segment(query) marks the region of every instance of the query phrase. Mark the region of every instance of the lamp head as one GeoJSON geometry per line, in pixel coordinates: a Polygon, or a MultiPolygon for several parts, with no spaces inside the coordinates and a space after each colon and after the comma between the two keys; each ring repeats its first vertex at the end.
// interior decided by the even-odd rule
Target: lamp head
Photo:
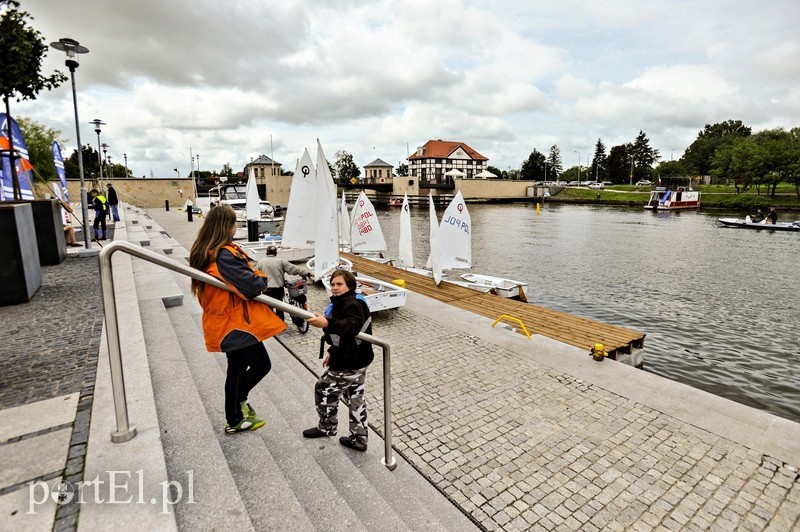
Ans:
{"type": "Polygon", "coordinates": [[[66,66],[73,72],[79,65],[77,54],[83,54],[89,52],[88,48],[79,45],[79,42],[70,38],[63,38],[56,42],[52,42],[50,46],[55,49],[66,53],[66,66]]]}

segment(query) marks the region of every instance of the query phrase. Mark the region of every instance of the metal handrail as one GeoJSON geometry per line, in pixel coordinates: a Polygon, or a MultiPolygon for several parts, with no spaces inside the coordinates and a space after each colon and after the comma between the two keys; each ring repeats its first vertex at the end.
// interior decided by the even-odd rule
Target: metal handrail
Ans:
{"type": "Polygon", "coordinates": [[[124,193],[117,191],[118,196],[121,198],[125,198],[129,199],[128,203],[133,203],[134,206],[144,209],[149,209],[149,204],[144,201],[124,193]],[[139,205],[136,204],[139,203],[139,205]]]}
{"type": "MultiPolygon", "coordinates": [[[[124,241],[113,241],[99,252],[100,272],[107,337],[112,388],[117,427],[111,434],[111,442],[118,443],[129,441],[137,435],[136,427],[129,425],[119,334],[112,261],[113,253],[120,251],[194,279],[228,291],[232,291],[227,285],[212,276],[154,252],[124,241]]],[[[357,338],[381,347],[383,351],[384,383],[384,435],[385,447],[382,462],[390,471],[396,469],[396,462],[392,454],[391,437],[391,346],[385,341],[365,333],[358,333],[357,338]]],[[[312,313],[281,301],[264,295],[259,295],[255,300],[304,319],[315,317],[312,313]]]]}

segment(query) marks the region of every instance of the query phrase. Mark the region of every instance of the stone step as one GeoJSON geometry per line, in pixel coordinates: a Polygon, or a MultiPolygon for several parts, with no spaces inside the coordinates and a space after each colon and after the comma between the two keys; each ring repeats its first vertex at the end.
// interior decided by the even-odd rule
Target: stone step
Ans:
{"type": "MultiPolygon", "coordinates": [[[[169,309],[170,323],[180,340],[181,348],[206,411],[219,446],[222,450],[226,465],[232,472],[251,519],[256,529],[297,530],[313,528],[303,507],[296,497],[293,488],[286,480],[260,435],[265,429],[256,432],[227,436],[222,432],[225,424],[224,411],[224,390],[225,372],[221,369],[217,359],[226,364],[224,354],[212,355],[206,351],[202,335],[192,317],[182,308],[169,309]]],[[[222,522],[217,523],[223,527],[226,523],[222,522]]]]}
{"type": "MultiPolygon", "coordinates": [[[[340,424],[337,437],[331,439],[331,446],[340,447],[332,455],[348,458],[352,465],[356,466],[366,482],[374,487],[409,527],[414,530],[475,530],[475,526],[451,503],[401,457],[394,452],[397,468],[390,472],[381,461],[384,455],[384,440],[370,429],[368,450],[362,454],[343,449],[338,443],[338,435],[348,435],[348,410],[346,404],[340,404],[339,411],[340,424]]],[[[310,427],[316,423],[317,417],[314,408],[313,387],[317,377],[295,358],[284,344],[288,343],[280,336],[269,348],[276,367],[293,373],[305,386],[286,387],[288,397],[279,404],[285,408],[284,417],[289,419],[301,416],[303,411],[312,413],[310,427]]],[[[313,330],[307,334],[320,334],[313,330]]],[[[374,371],[379,369],[374,365],[374,371]]]]}
{"type": "Polygon", "coordinates": [[[174,507],[178,529],[189,530],[209,529],[220,523],[243,530],[253,530],[253,526],[225,458],[181,350],[181,346],[174,330],[169,325],[169,314],[159,300],[141,300],[140,305],[145,342],[148,355],[161,437],[170,480],[180,482],[185,494],[174,507]],[[193,502],[187,497],[190,470],[193,502]]]}

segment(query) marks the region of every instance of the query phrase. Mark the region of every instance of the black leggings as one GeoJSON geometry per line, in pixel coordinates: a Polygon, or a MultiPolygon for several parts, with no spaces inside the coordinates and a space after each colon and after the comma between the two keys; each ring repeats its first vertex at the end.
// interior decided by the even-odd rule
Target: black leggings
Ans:
{"type": "Polygon", "coordinates": [[[249,392],[264,378],[271,369],[271,362],[267,351],[263,343],[258,343],[247,347],[226,353],[228,362],[225,386],[225,413],[227,423],[231,426],[237,425],[243,418],[240,403],[247,401],[249,392]]]}

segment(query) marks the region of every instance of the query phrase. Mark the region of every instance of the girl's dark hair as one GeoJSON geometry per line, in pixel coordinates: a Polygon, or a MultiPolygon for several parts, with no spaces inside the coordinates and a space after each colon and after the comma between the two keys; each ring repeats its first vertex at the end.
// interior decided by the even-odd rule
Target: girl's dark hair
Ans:
{"type": "MultiPolygon", "coordinates": [[[[236,215],[234,209],[228,204],[222,204],[209,210],[203,224],[198,232],[191,249],[189,259],[189,265],[198,270],[205,272],[210,262],[216,261],[220,249],[231,242],[231,229],[236,225],[236,215]]],[[[193,279],[191,285],[191,291],[196,297],[202,289],[205,283],[193,279]]]]}
{"type": "Polygon", "coordinates": [[[356,290],[357,286],[357,282],[355,277],[353,273],[347,270],[341,269],[337,269],[332,273],[330,278],[331,280],[336,277],[339,276],[343,278],[348,289],[352,291],[356,290]]]}

